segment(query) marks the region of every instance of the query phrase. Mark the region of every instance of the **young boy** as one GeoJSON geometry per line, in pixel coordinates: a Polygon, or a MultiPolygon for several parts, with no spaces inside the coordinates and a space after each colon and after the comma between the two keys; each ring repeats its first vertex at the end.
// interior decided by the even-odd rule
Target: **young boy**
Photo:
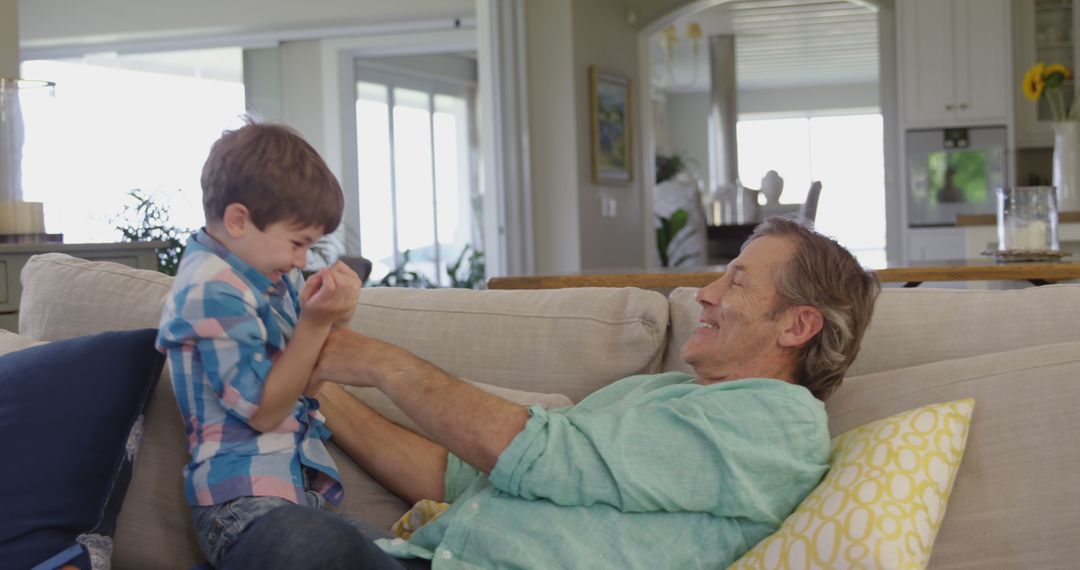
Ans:
{"type": "Polygon", "coordinates": [[[175,392],[188,439],[191,461],[184,469],[185,489],[198,541],[211,564],[219,566],[242,531],[267,512],[290,503],[321,508],[328,502],[337,506],[344,496],[339,474],[323,442],[330,436],[308,380],[332,326],[346,322],[355,308],[360,288],[359,277],[341,262],[314,275],[304,284],[301,274],[310,244],[339,226],[344,200],[339,184],[315,150],[290,128],[271,124],[250,124],[225,134],[213,145],[201,176],[206,226],[191,237],[161,319],[157,347],[167,354],[175,392]]]}

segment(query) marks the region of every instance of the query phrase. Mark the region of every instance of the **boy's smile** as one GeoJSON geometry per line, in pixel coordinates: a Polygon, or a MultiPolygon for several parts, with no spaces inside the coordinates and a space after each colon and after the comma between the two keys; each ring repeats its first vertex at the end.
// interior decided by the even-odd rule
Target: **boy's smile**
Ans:
{"type": "Polygon", "coordinates": [[[323,236],[322,227],[299,227],[289,222],[273,222],[261,231],[249,220],[241,235],[233,237],[227,245],[231,251],[273,282],[277,282],[283,275],[295,268],[303,269],[306,264],[308,251],[311,245],[323,236]]]}

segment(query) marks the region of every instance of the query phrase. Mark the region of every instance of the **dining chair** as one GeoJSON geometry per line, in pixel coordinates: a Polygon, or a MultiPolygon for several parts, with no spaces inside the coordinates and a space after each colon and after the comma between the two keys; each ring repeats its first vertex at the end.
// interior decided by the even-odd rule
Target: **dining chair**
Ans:
{"type": "Polygon", "coordinates": [[[803,218],[811,222],[815,222],[817,207],[822,185],[821,181],[813,181],[808,192],[806,199],[799,208],[799,217],[803,218]]]}

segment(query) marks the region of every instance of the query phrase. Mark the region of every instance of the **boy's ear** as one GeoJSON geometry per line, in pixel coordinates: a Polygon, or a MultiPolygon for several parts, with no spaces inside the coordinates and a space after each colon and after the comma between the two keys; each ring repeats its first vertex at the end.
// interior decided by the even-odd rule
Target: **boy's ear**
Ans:
{"type": "Polygon", "coordinates": [[[239,203],[232,203],[227,205],[223,213],[222,219],[222,223],[226,231],[230,237],[237,238],[244,235],[252,223],[250,218],[250,214],[246,206],[239,203]]]}

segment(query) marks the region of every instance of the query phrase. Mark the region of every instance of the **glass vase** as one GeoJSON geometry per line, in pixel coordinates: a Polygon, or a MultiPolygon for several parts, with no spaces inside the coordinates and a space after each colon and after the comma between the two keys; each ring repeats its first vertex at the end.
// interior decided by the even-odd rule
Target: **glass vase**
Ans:
{"type": "Polygon", "coordinates": [[[1057,189],[1057,204],[1059,212],[1080,212],[1080,121],[1057,121],[1052,124],[1054,133],[1053,174],[1053,184],[1057,189]]]}
{"type": "Polygon", "coordinates": [[[0,202],[20,202],[22,198],[22,174],[23,150],[25,139],[25,130],[22,112],[22,101],[28,97],[52,97],[54,84],[50,82],[0,77],[0,202]]]}

